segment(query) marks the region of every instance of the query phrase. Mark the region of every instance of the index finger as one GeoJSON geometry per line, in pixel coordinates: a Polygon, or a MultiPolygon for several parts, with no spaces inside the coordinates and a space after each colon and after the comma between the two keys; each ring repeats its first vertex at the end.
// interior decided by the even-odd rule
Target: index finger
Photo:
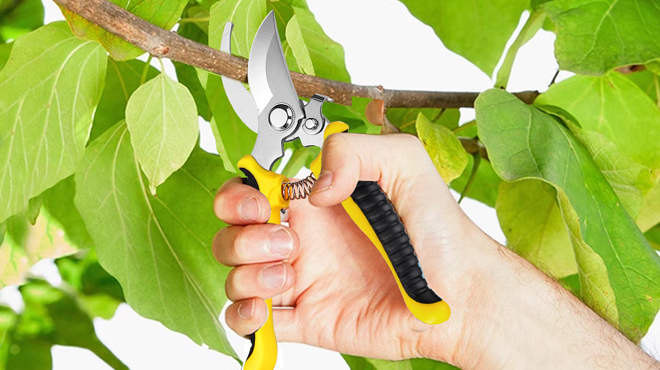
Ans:
{"type": "Polygon", "coordinates": [[[259,223],[266,223],[270,216],[270,206],[266,197],[259,191],[243,183],[241,178],[232,178],[223,184],[216,195],[214,202],[214,211],[218,218],[230,225],[245,225],[259,223]]]}

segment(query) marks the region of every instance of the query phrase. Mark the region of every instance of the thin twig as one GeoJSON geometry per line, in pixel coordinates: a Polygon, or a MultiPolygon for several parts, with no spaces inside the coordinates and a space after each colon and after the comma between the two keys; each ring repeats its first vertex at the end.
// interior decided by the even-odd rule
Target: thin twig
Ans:
{"type": "MultiPolygon", "coordinates": [[[[167,58],[245,82],[247,82],[247,59],[228,54],[182,37],[177,34],[158,27],[136,16],[122,8],[106,0],[53,0],[59,5],[116,35],[156,57],[167,58]]],[[[397,107],[420,108],[427,107],[448,108],[472,107],[479,92],[443,92],[396,90],[385,89],[381,86],[363,86],[291,72],[292,79],[299,96],[310,97],[315,93],[322,94],[330,97],[340,104],[351,105],[351,97],[359,97],[384,100],[386,107],[397,107]]],[[[525,103],[532,103],[539,93],[535,91],[525,91],[514,94],[525,103]]]]}
{"type": "Polygon", "coordinates": [[[552,79],[549,85],[550,86],[551,86],[556,83],[556,80],[560,72],[560,71],[558,68],[555,74],[554,74],[552,79]]]}

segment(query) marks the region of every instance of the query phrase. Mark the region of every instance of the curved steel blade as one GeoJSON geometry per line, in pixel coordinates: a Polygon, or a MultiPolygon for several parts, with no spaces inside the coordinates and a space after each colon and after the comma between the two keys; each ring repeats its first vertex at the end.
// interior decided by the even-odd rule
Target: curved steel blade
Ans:
{"type": "Polygon", "coordinates": [[[271,11],[260,26],[255,36],[250,53],[250,60],[248,66],[248,80],[255,103],[262,115],[269,104],[275,98],[278,103],[286,103],[295,109],[300,105],[298,97],[289,74],[279,37],[273,11],[271,11]]]}
{"type": "Polygon", "coordinates": [[[303,105],[298,97],[292,82],[284,56],[277,29],[273,11],[271,11],[260,26],[255,36],[250,53],[250,59],[248,65],[248,80],[253,98],[259,111],[258,122],[258,135],[252,154],[256,161],[264,168],[270,170],[277,159],[283,156],[283,144],[299,127],[300,122],[304,119],[303,105]]]}
{"type": "MultiPolygon", "coordinates": [[[[258,119],[259,111],[254,101],[252,94],[245,88],[241,82],[224,76],[221,76],[226,95],[236,113],[246,126],[256,133],[258,132],[258,119]]],[[[234,24],[228,21],[224,27],[220,50],[231,54],[231,35],[234,24]]]]}

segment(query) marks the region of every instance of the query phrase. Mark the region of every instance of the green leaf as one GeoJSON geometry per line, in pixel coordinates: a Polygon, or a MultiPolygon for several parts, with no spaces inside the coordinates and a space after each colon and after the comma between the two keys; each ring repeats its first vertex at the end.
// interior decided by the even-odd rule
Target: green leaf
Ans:
{"type": "Polygon", "coordinates": [[[576,118],[583,129],[600,132],[619,147],[627,155],[640,164],[652,168],[660,168],[660,112],[650,99],[633,83],[619,73],[611,73],[601,77],[574,76],[559,83],[552,85],[549,90],[538,97],[535,103],[554,105],[564,109],[576,118]]]}
{"type": "Polygon", "coordinates": [[[380,134],[381,127],[370,123],[366,118],[365,110],[367,105],[371,100],[371,99],[357,97],[352,97],[352,105],[348,106],[340,104],[328,102],[323,104],[323,113],[326,118],[331,121],[340,121],[346,123],[349,127],[349,131],[353,133],[380,134]]]}
{"type": "Polygon", "coordinates": [[[645,62],[645,67],[650,71],[655,74],[660,74],[660,58],[653,60],[646,63],[645,62]]]}
{"type": "MultiPolygon", "coordinates": [[[[308,50],[315,74],[317,76],[337,81],[350,82],[350,76],[346,68],[343,47],[329,37],[326,34],[316,20],[314,15],[308,8],[304,1],[292,3],[295,14],[294,17],[299,26],[301,35],[308,50]]],[[[287,42],[292,43],[287,33],[287,42]]]]}
{"type": "Polygon", "coordinates": [[[648,230],[660,222],[660,181],[655,184],[655,185],[642,200],[641,206],[636,221],[640,229],[644,232],[648,230]]]}
{"type": "Polygon", "coordinates": [[[0,162],[4,164],[0,181],[0,223],[12,215],[25,209],[29,200],[55,184],[60,180],[72,174],[82,156],[92,120],[92,114],[101,94],[105,76],[106,56],[102,48],[95,42],[80,40],[71,34],[65,22],[57,22],[45,26],[16,40],[8,63],[0,73],[0,162]]]}
{"type": "Polygon", "coordinates": [[[42,26],[44,21],[44,8],[41,0],[16,0],[14,1],[0,2],[0,42],[9,40],[13,40],[24,34],[36,29],[42,26]]]}
{"type": "Polygon", "coordinates": [[[208,34],[208,28],[210,12],[210,7],[207,7],[199,5],[190,5],[193,3],[189,3],[187,8],[184,13],[187,15],[187,19],[182,19],[178,22],[181,24],[187,24],[191,23],[197,26],[204,33],[208,34]]]}
{"type": "Polygon", "coordinates": [[[468,161],[468,156],[458,138],[449,129],[442,125],[431,123],[421,112],[417,118],[416,125],[417,131],[420,139],[430,156],[436,168],[445,182],[449,183],[456,178],[459,177],[467,165],[468,161]]]}
{"type": "Polygon", "coordinates": [[[506,89],[514,62],[519,49],[535,36],[544,23],[546,16],[544,12],[534,11],[530,15],[520,32],[508,50],[502,63],[497,73],[495,87],[506,89]]]}
{"type": "Polygon", "coordinates": [[[653,247],[654,249],[659,250],[660,250],[660,226],[656,225],[656,226],[648,230],[645,234],[646,237],[649,242],[653,247]]]}
{"type": "Polygon", "coordinates": [[[577,297],[580,297],[580,282],[578,274],[574,274],[563,278],[558,281],[562,286],[563,287],[577,297]]]}
{"type": "Polygon", "coordinates": [[[421,113],[431,122],[435,124],[439,124],[444,126],[451,130],[457,129],[460,117],[460,113],[459,109],[416,108],[388,108],[386,112],[386,116],[390,122],[403,132],[409,133],[417,135],[416,125],[417,117],[421,113]]]}
{"type": "MultiPolygon", "coordinates": [[[[583,240],[580,230],[580,222],[567,197],[564,193],[558,193],[558,199],[564,220],[568,230],[570,238],[574,248],[575,261],[578,267],[578,277],[580,285],[580,296],[581,300],[612,325],[618,328],[620,317],[619,312],[616,302],[622,296],[616,294],[612,286],[612,282],[608,275],[608,268],[602,258],[583,240]]],[[[635,337],[634,341],[641,339],[643,333],[640,335],[635,327],[629,335],[635,337]]]]}
{"type": "Polygon", "coordinates": [[[286,27],[286,37],[288,44],[292,51],[295,58],[303,73],[310,75],[315,75],[314,68],[310,55],[310,53],[303,37],[302,31],[296,15],[294,15],[289,21],[286,27]]]}
{"type": "Polygon", "coordinates": [[[234,24],[231,41],[232,54],[248,58],[251,45],[259,26],[267,15],[266,4],[266,0],[221,0],[211,7],[209,26],[209,46],[219,49],[221,43],[223,31],[227,22],[233,22],[234,24]]]}
{"type": "Polygon", "coordinates": [[[72,175],[44,192],[38,197],[41,210],[34,218],[34,223],[26,217],[26,213],[20,213],[9,218],[6,223],[7,229],[6,236],[0,246],[0,287],[5,285],[21,283],[30,267],[37,262],[44,258],[55,258],[73,253],[80,249],[90,248],[92,243],[82,219],[73,202],[75,190],[75,186],[72,175]]]}
{"type": "Polygon", "coordinates": [[[646,94],[654,101],[657,105],[659,101],[660,91],[660,77],[656,74],[648,70],[642,70],[644,71],[639,71],[625,75],[628,79],[632,81],[646,94]]]}
{"type": "Polygon", "coordinates": [[[477,0],[468,2],[461,0],[430,1],[422,0],[400,0],[415,17],[432,28],[448,49],[466,58],[490,76],[493,72],[503,53],[507,42],[517,27],[522,13],[528,6],[530,0],[477,0]]]}
{"type": "Polygon", "coordinates": [[[15,313],[11,308],[4,305],[5,304],[0,304],[0,347],[2,347],[2,342],[8,330],[12,325],[14,321],[15,317],[15,313]]]}
{"type": "MultiPolygon", "coordinates": [[[[495,207],[499,186],[502,180],[493,170],[490,161],[480,160],[476,175],[465,196],[479,201],[491,207],[495,207]]],[[[452,181],[450,185],[452,189],[462,194],[464,192],[474,165],[474,158],[468,155],[468,163],[461,176],[452,181]]]]}
{"type": "Polygon", "coordinates": [[[9,58],[13,46],[13,42],[8,44],[1,44],[0,47],[0,71],[3,69],[9,58]]]}
{"type": "Polygon", "coordinates": [[[75,291],[81,308],[85,311],[92,317],[100,317],[105,319],[109,319],[113,317],[116,310],[120,303],[124,302],[124,296],[121,287],[118,282],[101,267],[97,259],[95,252],[92,250],[81,256],[76,255],[59,258],[54,261],[64,282],[68,283],[68,287],[75,291]]]}
{"type": "MultiPolygon", "coordinates": [[[[206,95],[205,91],[200,82],[195,68],[189,65],[177,62],[174,62],[177,78],[179,82],[187,87],[194,99],[198,114],[206,121],[210,121],[212,117],[212,113],[206,95]]],[[[118,120],[114,121],[118,123],[118,120]]]]}
{"type": "Polygon", "coordinates": [[[126,107],[126,123],[131,135],[131,141],[141,168],[149,180],[149,187],[152,193],[156,194],[156,187],[163,183],[170,175],[184,164],[195,146],[199,133],[197,114],[193,97],[185,86],[169,78],[165,73],[161,74],[138,88],[131,96],[126,107]]]}
{"type": "Polygon", "coordinates": [[[560,279],[578,272],[572,245],[562,218],[561,212],[556,200],[556,192],[554,188],[546,183],[536,180],[524,180],[512,183],[503,182],[500,187],[496,205],[497,214],[502,230],[507,238],[507,246],[532,263],[545,273],[556,279],[560,279]]]}
{"type": "Polygon", "coordinates": [[[309,168],[310,162],[317,157],[321,149],[317,147],[305,147],[298,141],[285,144],[285,151],[287,146],[290,146],[293,152],[281,173],[288,178],[294,178],[303,167],[309,168]]]}
{"type": "MultiPolygon", "coordinates": [[[[183,37],[193,40],[205,45],[208,45],[208,25],[207,28],[207,33],[199,27],[197,23],[180,23],[178,28],[177,33],[183,37]]],[[[208,20],[206,23],[208,24],[208,20]]]]}
{"type": "MultiPolygon", "coordinates": [[[[566,199],[562,206],[564,220],[575,237],[585,242],[574,246],[577,255],[581,247],[590,248],[602,261],[606,267],[607,279],[614,293],[618,315],[617,327],[633,341],[638,341],[648,329],[660,307],[660,260],[624,208],[586,149],[557,119],[523,103],[514,96],[501,90],[492,89],[481,94],[475,104],[480,137],[486,146],[494,169],[504,180],[513,181],[524,178],[537,178],[545,181],[556,187],[560,201],[564,195],[566,199]],[[575,211],[575,217],[570,217],[570,206],[575,211]]],[[[599,273],[600,264],[588,270],[579,269],[581,274],[599,273]]],[[[582,298],[588,303],[594,301],[587,298],[583,292],[582,298]]],[[[598,290],[603,292],[607,288],[603,285],[598,290]]],[[[617,319],[610,314],[609,319],[617,319]]],[[[601,310],[600,314],[609,314],[601,310]]]]}
{"type": "Polygon", "coordinates": [[[28,205],[26,212],[26,216],[28,221],[31,225],[35,224],[41,210],[42,203],[42,199],[41,195],[36,197],[29,200],[28,205]]]}
{"type": "MultiPolygon", "coordinates": [[[[71,28],[76,35],[85,39],[99,41],[115,60],[123,61],[136,58],[145,52],[144,51],[113,34],[105,30],[101,27],[68,10],[64,7],[60,7],[71,28]]],[[[109,0],[120,7],[125,9],[140,18],[161,28],[169,30],[174,26],[180,17],[188,1],[186,0],[170,0],[166,1],[156,0],[109,0]]]]}
{"type": "Polygon", "coordinates": [[[4,365],[3,370],[50,370],[54,367],[52,366],[51,345],[46,340],[39,338],[34,339],[30,338],[14,338],[13,333],[9,332],[5,340],[5,346],[0,349],[0,366],[4,365]]]}
{"type": "Polygon", "coordinates": [[[344,359],[352,370],[457,370],[457,368],[449,364],[435,361],[428,359],[413,359],[401,361],[392,361],[364,358],[347,355],[342,355],[344,359]]]}
{"type": "Polygon", "coordinates": [[[26,308],[17,317],[8,331],[6,345],[10,349],[4,353],[0,352],[0,362],[5,364],[7,370],[32,369],[50,369],[52,365],[51,348],[54,345],[74,346],[88,349],[115,369],[129,369],[99,340],[96,335],[91,317],[80,308],[75,296],[49,285],[43,281],[35,280],[19,288],[26,308]]]}
{"type": "Polygon", "coordinates": [[[76,252],[79,248],[68,241],[60,223],[44,208],[33,226],[29,223],[25,213],[19,213],[9,218],[6,222],[7,229],[0,248],[0,287],[22,283],[30,267],[43,258],[55,258],[76,252]]]}
{"type": "Polygon", "coordinates": [[[146,69],[146,79],[147,81],[158,75],[158,70],[142,61],[138,60],[132,60],[124,62],[120,62],[108,57],[108,63],[104,89],[95,114],[92,129],[90,136],[90,141],[94,140],[109,128],[125,118],[126,105],[134,91],[141,85],[142,76],[146,69]]]}
{"type": "Polygon", "coordinates": [[[221,352],[236,357],[226,338],[218,317],[226,301],[222,287],[229,270],[215,261],[211,251],[211,242],[215,234],[223,225],[214,215],[212,208],[214,196],[219,186],[233,175],[224,171],[218,157],[196,149],[184,166],[172,175],[159,189],[157,197],[151,195],[138,168],[126,125],[120,123],[105,133],[90,145],[75,178],[77,189],[75,203],[81,213],[95,244],[99,260],[104,269],[116,278],[122,286],[127,302],[142,316],[160,321],[169,328],[187,335],[197,343],[204,343],[221,352]]]}
{"type": "Polygon", "coordinates": [[[599,75],[620,66],[632,64],[643,64],[660,57],[660,44],[657,40],[657,36],[660,32],[660,5],[657,0],[642,1],[630,0],[605,0],[601,1],[583,0],[557,0],[546,2],[542,7],[556,26],[557,39],[555,43],[555,55],[561,69],[583,74],[599,75]]]}
{"type": "Polygon", "coordinates": [[[57,184],[43,193],[41,197],[43,201],[43,210],[50,220],[58,225],[64,233],[63,238],[69,243],[79,249],[88,249],[92,247],[92,242],[82,218],[74,203],[75,191],[75,186],[74,177],[70,176],[57,184]]]}
{"type": "Polygon", "coordinates": [[[610,183],[632,217],[636,218],[644,195],[649,191],[660,175],[660,112],[653,102],[633,83],[619,73],[611,73],[601,77],[575,76],[554,85],[534,102],[539,105],[546,104],[557,106],[566,111],[576,119],[581,127],[568,126],[589,150],[594,160],[610,183]]]}

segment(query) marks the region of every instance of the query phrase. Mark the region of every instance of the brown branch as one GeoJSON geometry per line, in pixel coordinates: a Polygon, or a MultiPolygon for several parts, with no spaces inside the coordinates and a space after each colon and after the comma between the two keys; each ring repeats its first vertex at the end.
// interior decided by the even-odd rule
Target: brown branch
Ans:
{"type": "MultiPolygon", "coordinates": [[[[106,0],[53,0],[59,5],[112,33],[156,57],[167,58],[245,82],[247,82],[247,60],[214,49],[158,27],[136,16],[122,8],[106,0]]],[[[443,92],[396,90],[385,89],[381,86],[363,86],[291,72],[291,76],[299,96],[310,97],[315,93],[331,97],[338,103],[351,106],[351,97],[357,97],[384,100],[386,107],[397,107],[420,108],[425,107],[448,108],[473,107],[478,92],[443,92]]],[[[531,103],[539,93],[535,91],[525,91],[514,94],[527,104],[531,103]]]]}

